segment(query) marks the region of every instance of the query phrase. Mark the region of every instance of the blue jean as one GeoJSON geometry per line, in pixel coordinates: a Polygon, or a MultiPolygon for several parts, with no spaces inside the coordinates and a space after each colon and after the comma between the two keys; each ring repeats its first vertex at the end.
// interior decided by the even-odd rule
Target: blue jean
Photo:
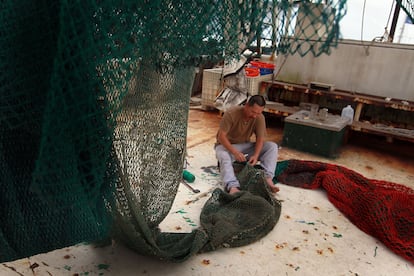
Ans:
{"type": "MultiPolygon", "coordinates": [[[[240,184],[235,175],[233,167],[233,163],[235,160],[234,156],[222,145],[218,145],[215,147],[216,157],[219,162],[220,166],[220,174],[226,190],[228,190],[233,187],[240,187],[240,184]]],[[[258,159],[260,161],[260,165],[263,167],[266,178],[273,178],[274,176],[277,162],[278,152],[278,147],[276,143],[268,141],[265,141],[261,152],[258,159]]],[[[255,142],[247,142],[249,143],[235,144],[232,145],[239,151],[250,156],[254,155],[255,147],[255,142]]]]}

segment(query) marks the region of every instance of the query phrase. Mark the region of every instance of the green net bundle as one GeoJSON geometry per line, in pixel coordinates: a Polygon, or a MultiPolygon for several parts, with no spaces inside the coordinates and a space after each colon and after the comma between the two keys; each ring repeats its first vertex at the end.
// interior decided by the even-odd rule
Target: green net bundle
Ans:
{"type": "MultiPolygon", "coordinates": [[[[207,62],[216,62],[237,57],[262,30],[264,20],[276,7],[286,14],[286,1],[241,1],[235,0],[213,1],[105,1],[46,1],[1,1],[0,16],[0,215],[0,261],[8,261],[83,242],[101,241],[110,238],[121,239],[137,252],[171,260],[182,260],[202,250],[212,250],[227,242],[236,246],[256,239],[241,233],[233,244],[220,236],[212,241],[212,234],[203,228],[188,234],[159,233],[157,226],[167,215],[177,192],[184,159],[189,99],[195,67],[207,62]]],[[[254,226],[255,237],[262,237],[276,222],[278,205],[261,192],[259,183],[253,191],[245,192],[252,202],[259,200],[268,223],[254,226]]],[[[230,204],[235,198],[219,203],[237,208],[238,204],[230,204]]],[[[327,33],[339,31],[335,29],[327,29],[327,33]]],[[[286,19],[279,18],[279,25],[286,19]]],[[[218,209],[205,207],[213,212],[218,209]]],[[[263,183],[259,176],[255,181],[263,183]]],[[[337,38],[334,33],[327,37],[337,38]]]]}

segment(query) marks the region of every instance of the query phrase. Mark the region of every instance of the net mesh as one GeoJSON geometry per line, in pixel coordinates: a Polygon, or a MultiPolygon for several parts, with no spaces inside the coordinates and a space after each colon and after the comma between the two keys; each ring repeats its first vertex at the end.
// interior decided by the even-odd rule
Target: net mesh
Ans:
{"type": "MultiPolygon", "coordinates": [[[[276,8],[283,14],[287,14],[286,1],[176,1],[172,0],[132,1],[78,1],[22,0],[18,1],[1,1],[0,20],[0,214],[0,261],[8,261],[82,242],[99,241],[114,237],[125,242],[137,252],[175,261],[182,260],[199,251],[216,249],[224,244],[237,245],[253,241],[267,233],[277,221],[277,210],[281,207],[260,191],[262,177],[252,177],[257,184],[242,197],[253,202],[260,201],[266,219],[260,223],[249,217],[254,235],[241,229],[236,240],[222,241],[227,238],[200,228],[188,234],[160,233],[157,226],[167,214],[177,191],[184,160],[189,99],[195,68],[204,62],[216,62],[237,57],[263,29],[264,17],[276,8]]],[[[224,194],[216,195],[209,204],[217,207],[216,200],[229,204],[228,213],[244,210],[243,203],[231,204],[224,194]]],[[[218,208],[206,206],[203,215],[204,227],[208,228],[209,212],[217,212],[218,208]]],[[[331,43],[336,37],[337,28],[325,28],[331,43]]],[[[306,44],[313,44],[313,37],[307,37],[306,44]]],[[[342,4],[334,12],[341,14],[342,4]]],[[[288,49],[284,43],[274,46],[288,49]]],[[[285,22],[286,18],[279,18],[278,24],[285,22]]],[[[231,198],[230,202],[237,202],[238,198],[231,198]]],[[[242,219],[233,223],[239,226],[242,219]]]]}
{"type": "Polygon", "coordinates": [[[341,166],[319,162],[298,160],[287,160],[278,163],[278,169],[274,180],[293,186],[309,189],[324,188],[329,199],[349,220],[366,233],[380,240],[394,252],[408,260],[414,263],[414,190],[406,186],[386,181],[368,179],[357,173],[341,166]]]}
{"type": "Polygon", "coordinates": [[[414,22],[414,4],[412,0],[395,0],[395,1],[403,10],[411,21],[413,24],[414,22]]]}
{"type": "Polygon", "coordinates": [[[309,1],[297,1],[281,0],[273,7],[274,11],[273,21],[278,23],[274,29],[274,36],[276,38],[274,47],[278,53],[285,54],[296,54],[303,56],[310,53],[317,57],[323,54],[330,54],[331,48],[336,46],[340,36],[339,25],[340,21],[346,13],[346,0],[331,0],[309,1]]]}

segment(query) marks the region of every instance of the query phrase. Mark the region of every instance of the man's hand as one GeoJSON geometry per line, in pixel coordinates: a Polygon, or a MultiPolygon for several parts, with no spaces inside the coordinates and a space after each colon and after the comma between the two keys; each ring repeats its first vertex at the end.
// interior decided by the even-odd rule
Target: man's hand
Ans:
{"type": "Polygon", "coordinates": [[[241,152],[237,152],[233,154],[236,161],[241,162],[246,162],[247,160],[246,161],[246,156],[241,152]]]}
{"type": "Polygon", "coordinates": [[[250,157],[248,163],[252,166],[256,165],[256,164],[258,161],[258,157],[254,155],[250,157]]]}

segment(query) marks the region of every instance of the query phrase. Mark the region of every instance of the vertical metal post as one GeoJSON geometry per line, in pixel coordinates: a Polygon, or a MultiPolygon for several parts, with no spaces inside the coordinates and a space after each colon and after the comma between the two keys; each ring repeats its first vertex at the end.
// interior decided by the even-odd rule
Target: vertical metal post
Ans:
{"type": "Polygon", "coordinates": [[[389,42],[393,42],[394,37],[395,33],[396,26],[397,24],[400,11],[401,5],[400,7],[399,1],[396,0],[396,5],[394,11],[391,27],[389,37],[389,42]]]}

